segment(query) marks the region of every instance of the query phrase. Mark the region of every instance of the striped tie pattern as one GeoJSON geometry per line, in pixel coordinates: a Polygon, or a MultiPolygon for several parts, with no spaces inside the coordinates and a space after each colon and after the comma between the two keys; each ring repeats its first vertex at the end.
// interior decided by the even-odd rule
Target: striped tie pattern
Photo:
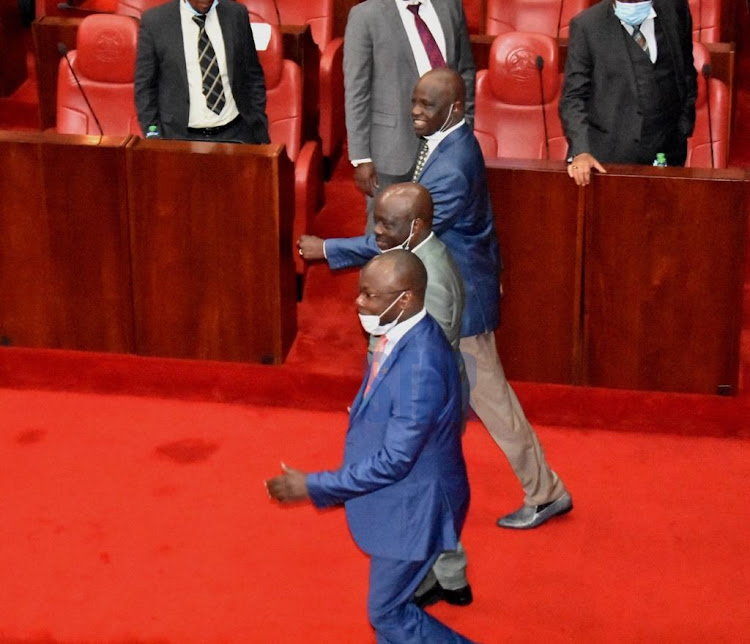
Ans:
{"type": "Polygon", "coordinates": [[[414,15],[415,23],[418,32],[427,53],[430,64],[433,69],[446,66],[445,60],[435,39],[429,28],[419,14],[420,4],[407,5],[407,9],[414,15]]]}
{"type": "Polygon", "coordinates": [[[428,145],[427,140],[423,139],[421,142],[419,150],[416,164],[414,172],[412,178],[412,182],[417,182],[426,162],[428,155],[428,145]]]}
{"type": "Polygon", "coordinates": [[[205,97],[207,107],[216,114],[220,114],[226,103],[225,95],[215,51],[205,30],[206,15],[197,15],[192,18],[199,28],[198,45],[198,55],[202,76],[202,90],[205,97]]]}
{"type": "Polygon", "coordinates": [[[640,29],[640,25],[633,26],[633,31],[632,36],[635,41],[648,56],[649,54],[649,48],[645,37],[640,29]]]}

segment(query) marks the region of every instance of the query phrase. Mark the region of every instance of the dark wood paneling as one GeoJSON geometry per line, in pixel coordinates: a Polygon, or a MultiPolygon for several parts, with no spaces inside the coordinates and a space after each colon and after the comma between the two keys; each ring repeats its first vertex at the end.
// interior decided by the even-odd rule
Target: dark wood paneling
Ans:
{"type": "Polygon", "coordinates": [[[559,383],[576,382],[578,377],[579,349],[580,265],[578,247],[581,237],[578,205],[578,189],[568,177],[562,164],[541,161],[496,160],[489,163],[488,173],[504,265],[502,276],[504,295],[501,307],[501,325],[496,334],[500,355],[508,377],[512,379],[559,383]]]}
{"type": "Polygon", "coordinates": [[[589,385],[653,390],[713,393],[722,385],[737,386],[743,279],[743,259],[746,241],[745,173],[738,171],[711,171],[645,168],[611,167],[607,175],[596,175],[589,191],[586,217],[584,363],[587,372],[585,383],[589,385]]]}
{"type": "Polygon", "coordinates": [[[62,43],[70,50],[75,49],[77,32],[82,18],[67,18],[51,16],[44,16],[32,22],[32,32],[34,41],[36,61],[37,85],[39,104],[40,121],[42,129],[54,128],[56,124],[56,96],[58,69],[60,58],[58,43],[62,43]]]}
{"type": "Polygon", "coordinates": [[[281,146],[246,146],[197,142],[151,141],[136,139],[128,151],[137,352],[145,355],[272,363],[282,362],[296,333],[296,297],[291,235],[293,212],[293,168],[281,146]]]}
{"type": "Polygon", "coordinates": [[[9,96],[20,86],[27,76],[26,63],[26,50],[24,38],[24,29],[18,3],[14,0],[3,0],[0,4],[0,61],[0,96],[9,96]]]}
{"type": "Polygon", "coordinates": [[[7,343],[18,346],[125,352],[133,351],[132,293],[130,289],[129,250],[125,180],[125,138],[27,134],[0,132],[0,210],[0,333],[7,343]]]}

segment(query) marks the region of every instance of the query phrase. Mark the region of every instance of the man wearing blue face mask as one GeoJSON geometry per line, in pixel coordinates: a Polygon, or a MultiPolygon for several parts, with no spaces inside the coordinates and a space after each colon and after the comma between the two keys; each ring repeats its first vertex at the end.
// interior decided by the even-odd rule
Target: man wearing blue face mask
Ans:
{"type": "Polygon", "coordinates": [[[592,169],[604,172],[603,163],[651,164],[659,151],[665,154],[668,165],[684,165],[687,151],[687,139],[692,133],[695,121],[696,77],[692,54],[692,23],[687,0],[604,0],[582,12],[571,21],[569,42],[560,112],[569,146],[569,175],[580,185],[588,185],[592,169]]]}

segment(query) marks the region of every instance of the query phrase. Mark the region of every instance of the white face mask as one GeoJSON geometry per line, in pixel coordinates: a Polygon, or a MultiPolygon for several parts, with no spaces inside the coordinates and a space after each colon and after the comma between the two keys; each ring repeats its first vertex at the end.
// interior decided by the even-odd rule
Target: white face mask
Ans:
{"type": "Polygon", "coordinates": [[[369,334],[377,336],[384,335],[398,323],[403,313],[403,311],[391,322],[384,324],[380,323],[381,318],[399,301],[406,291],[402,291],[381,314],[377,315],[365,314],[358,313],[362,327],[369,334]]]}
{"type": "Polygon", "coordinates": [[[391,248],[387,249],[381,252],[384,253],[389,252],[397,249],[410,250],[410,240],[413,235],[413,231],[415,219],[411,221],[409,234],[405,240],[401,243],[391,248]]]}

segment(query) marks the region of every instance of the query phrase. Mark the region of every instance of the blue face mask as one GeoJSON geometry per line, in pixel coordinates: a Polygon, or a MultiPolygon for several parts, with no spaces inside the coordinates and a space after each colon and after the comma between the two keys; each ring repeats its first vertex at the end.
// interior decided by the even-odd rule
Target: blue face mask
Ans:
{"type": "Polygon", "coordinates": [[[614,12],[617,17],[622,21],[631,26],[640,26],[642,22],[648,18],[652,8],[652,0],[640,2],[632,3],[621,2],[616,0],[614,12]]]}

